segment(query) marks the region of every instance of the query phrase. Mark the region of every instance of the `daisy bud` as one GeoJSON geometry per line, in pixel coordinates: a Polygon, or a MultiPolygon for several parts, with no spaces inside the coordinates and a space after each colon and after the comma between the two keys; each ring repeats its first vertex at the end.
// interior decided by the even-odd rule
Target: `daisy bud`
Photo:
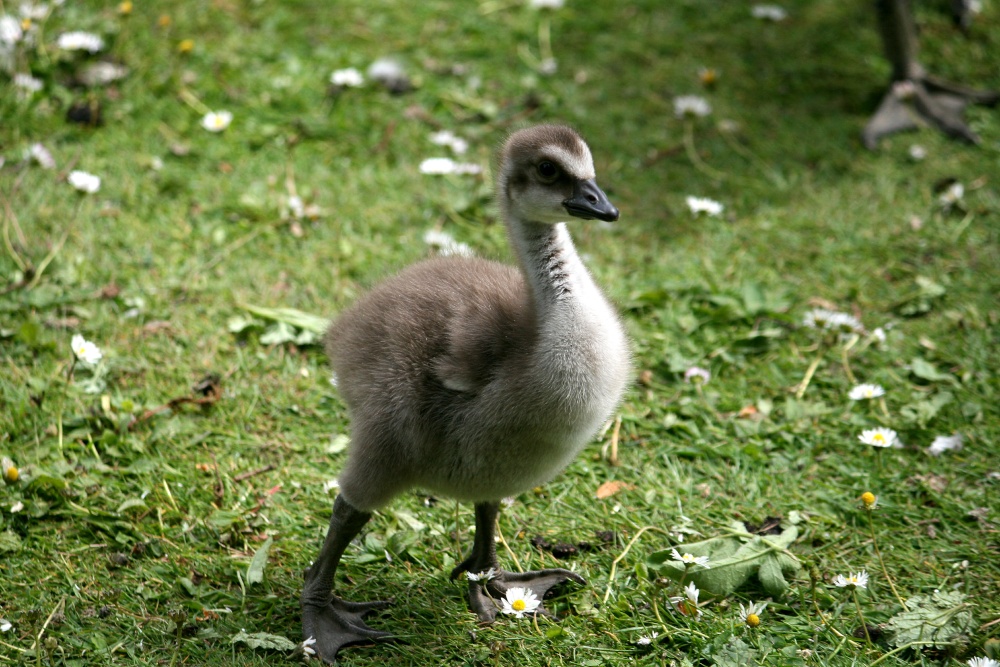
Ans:
{"type": "Polygon", "coordinates": [[[873,509],[877,502],[877,496],[870,492],[866,492],[862,494],[861,499],[866,509],[873,509]]]}

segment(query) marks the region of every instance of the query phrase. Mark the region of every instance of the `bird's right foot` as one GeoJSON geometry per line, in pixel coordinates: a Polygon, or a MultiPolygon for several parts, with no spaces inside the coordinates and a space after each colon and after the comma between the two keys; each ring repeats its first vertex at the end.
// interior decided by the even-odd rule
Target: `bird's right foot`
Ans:
{"type": "Polygon", "coordinates": [[[324,604],[302,602],[302,618],[303,636],[304,640],[315,639],[309,646],[325,663],[334,664],[339,650],[348,645],[384,641],[391,638],[391,633],[373,629],[362,620],[367,614],[390,606],[390,601],[351,602],[332,597],[324,604]]]}

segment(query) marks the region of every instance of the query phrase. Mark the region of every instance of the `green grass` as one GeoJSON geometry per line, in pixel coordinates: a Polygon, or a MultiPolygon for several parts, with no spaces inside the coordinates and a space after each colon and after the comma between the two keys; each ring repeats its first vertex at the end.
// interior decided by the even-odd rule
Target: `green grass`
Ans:
{"type": "MultiPolygon", "coordinates": [[[[259,326],[232,332],[245,304],[332,316],[382,277],[429,254],[422,235],[438,226],[486,257],[511,257],[489,198],[488,177],[427,177],[416,170],[422,158],[448,153],[426,139],[436,126],[453,129],[472,143],[466,159],[487,166],[493,148],[511,127],[544,120],[571,123],[591,142],[601,184],[623,212],[620,224],[572,226],[580,252],[625,316],[644,383],[636,383],[621,406],[620,466],[601,455],[610,431],[549,485],[522,495],[501,517],[500,528],[522,568],[571,564],[590,581],[554,602],[563,619],[477,626],[449,572],[471,540],[472,508],[410,492],[379,513],[340,571],[339,590],[354,600],[394,597],[397,605],[372,623],[399,635],[401,643],[343,651],[344,665],[796,665],[955,665],[984,652],[1000,631],[1000,552],[997,548],[1000,326],[1000,113],[975,107],[967,114],[983,145],[961,146],[929,131],[893,137],[875,154],[863,150],[857,137],[888,76],[869,3],[795,0],[784,24],[756,22],[742,2],[577,3],[547,15],[508,3],[139,2],[126,18],[110,3],[67,3],[41,24],[44,49],[23,57],[46,88],[27,101],[0,74],[0,194],[6,240],[0,258],[0,452],[21,468],[20,482],[0,488],[0,613],[14,628],[0,635],[0,664],[272,664],[281,654],[229,642],[240,629],[299,638],[298,598],[303,571],[318,551],[333,499],[321,486],[336,476],[344,456],[336,437],[351,430],[318,347],[262,344],[259,326]],[[648,555],[677,544],[678,526],[696,532],[686,542],[719,536],[735,520],[757,523],[794,512],[803,515],[791,551],[806,565],[750,632],[737,619],[738,604],[769,599],[755,579],[725,597],[706,594],[701,622],[673,612],[667,600],[682,588],[646,566],[648,555]],[[867,569],[873,580],[860,599],[867,622],[878,627],[901,610],[882,573],[858,498],[867,489],[880,496],[873,523],[886,567],[904,599],[938,590],[965,594],[976,618],[949,647],[895,652],[887,631],[865,643],[851,598],[829,584],[832,576],[867,569]],[[73,88],[73,63],[49,46],[67,29],[96,30],[131,74],[110,88],[73,88]],[[859,340],[842,359],[840,341],[824,347],[800,322],[814,303],[856,313],[867,328],[889,327],[885,345],[859,340]],[[373,84],[332,97],[327,82],[332,69],[366,65],[385,54],[402,59],[416,90],[395,97],[373,84]],[[672,97],[704,94],[715,111],[689,128],[699,163],[684,150],[685,123],[673,117],[672,97]],[[184,405],[133,421],[191,390],[209,372],[221,376],[222,398],[209,407],[184,405]],[[103,348],[100,382],[71,358],[70,336],[78,331],[103,348]],[[886,410],[847,401],[850,375],[886,387],[886,410]],[[895,427],[907,447],[877,453],[856,440],[862,428],[895,427]],[[101,102],[104,124],[96,129],[66,123],[66,107],[81,98],[101,102]],[[559,73],[547,78],[534,70],[542,22],[549,22],[559,73]],[[235,113],[233,125],[218,136],[204,131],[195,103],[235,113]],[[963,209],[942,211],[934,185],[948,177],[966,185],[963,209]],[[531,544],[535,538],[598,545],[566,562],[531,544]],[[289,184],[322,214],[293,225],[284,213],[289,184]],[[81,198],[64,180],[71,167],[101,175],[101,191],[81,198]],[[684,196],[709,196],[726,204],[723,218],[692,218],[684,196]],[[245,583],[251,557],[269,535],[274,537],[262,583],[245,583]],[[963,433],[966,448],[934,458],[924,451],[936,435],[963,433]],[[21,160],[22,151],[39,140],[55,155],[54,172],[21,160]],[[713,372],[701,392],[681,376],[694,363],[713,372]],[[603,501],[594,492],[609,479],[631,485],[603,501]],[[716,87],[706,91],[697,80],[700,66],[720,72],[716,87]],[[928,159],[913,163],[906,154],[914,142],[927,147],[928,159]],[[816,357],[816,372],[801,399],[795,392],[816,357]],[[650,651],[633,644],[655,630],[660,636],[650,651]],[[739,124],[730,136],[717,127],[725,119],[739,124]]],[[[1000,88],[998,8],[990,5],[965,40],[933,2],[919,7],[924,62],[940,76],[1000,88]]]]}

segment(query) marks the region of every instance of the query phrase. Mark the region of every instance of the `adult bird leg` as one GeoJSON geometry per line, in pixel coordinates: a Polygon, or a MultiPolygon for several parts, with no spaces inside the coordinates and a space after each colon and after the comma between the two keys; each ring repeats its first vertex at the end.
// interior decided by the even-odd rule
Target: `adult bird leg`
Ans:
{"type": "MultiPolygon", "coordinates": [[[[580,575],[565,569],[553,568],[521,573],[501,571],[497,562],[495,540],[495,525],[499,508],[498,502],[475,504],[476,531],[472,553],[451,571],[450,578],[454,581],[463,571],[481,575],[493,568],[494,576],[476,581],[469,580],[468,597],[470,610],[476,613],[482,623],[491,623],[495,620],[499,607],[498,601],[509,588],[517,587],[528,588],[541,600],[554,587],[568,580],[572,580],[580,584],[587,583],[580,575]]],[[[540,606],[536,613],[552,615],[540,606]]]]}
{"type": "Polygon", "coordinates": [[[389,638],[391,633],[371,629],[363,620],[364,616],[373,611],[388,607],[390,602],[380,601],[356,603],[343,600],[332,595],[331,591],[337,567],[346,548],[371,517],[370,513],[363,512],[353,507],[341,495],[336,498],[327,534],[318,558],[306,571],[304,588],[301,598],[303,638],[316,640],[312,647],[320,658],[328,663],[333,664],[340,649],[349,644],[366,643],[389,638]]]}
{"type": "Polygon", "coordinates": [[[977,144],[979,139],[962,118],[965,107],[970,104],[995,105],[1000,99],[1000,91],[981,91],[937,78],[927,73],[917,59],[918,44],[910,0],[875,0],[879,26],[887,56],[893,68],[891,85],[875,113],[864,129],[862,137],[867,148],[874,150],[882,137],[892,133],[928,125],[936,127],[947,135],[977,144]]]}

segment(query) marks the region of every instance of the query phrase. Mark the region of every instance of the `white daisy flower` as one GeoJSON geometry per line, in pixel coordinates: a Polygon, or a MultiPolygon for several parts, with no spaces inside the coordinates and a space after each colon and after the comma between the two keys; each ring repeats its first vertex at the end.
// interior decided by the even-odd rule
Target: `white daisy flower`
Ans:
{"type": "Polygon", "coordinates": [[[698,556],[688,553],[681,554],[675,548],[671,550],[672,559],[685,565],[685,567],[700,566],[705,568],[709,568],[709,557],[705,556],[698,556]]]}
{"type": "Polygon", "coordinates": [[[468,163],[460,163],[446,157],[427,158],[421,162],[419,166],[420,172],[429,175],[466,174],[479,174],[482,170],[479,165],[468,163]]]}
{"type": "Polygon", "coordinates": [[[90,365],[95,365],[102,359],[103,355],[100,349],[93,343],[84,339],[83,335],[77,334],[71,338],[71,345],[74,355],[81,361],[90,365]]]}
{"type": "Polygon", "coordinates": [[[838,587],[867,588],[867,584],[869,579],[869,574],[863,570],[856,573],[850,574],[846,577],[839,574],[833,579],[833,584],[838,587]]]}
{"type": "Polygon", "coordinates": [[[28,150],[28,156],[33,159],[44,169],[53,169],[56,167],[56,163],[51,153],[40,143],[33,143],[28,150]]]}
{"type": "Polygon", "coordinates": [[[752,6],[751,13],[754,18],[765,20],[770,20],[776,22],[784,21],[787,17],[787,13],[785,9],[778,5],[762,4],[752,6]]]}
{"type": "Polygon", "coordinates": [[[942,207],[949,208],[957,204],[964,198],[964,185],[959,182],[954,182],[945,189],[939,196],[939,202],[942,207]]]}
{"type": "Polygon", "coordinates": [[[12,514],[21,512],[24,508],[24,505],[22,501],[16,501],[10,508],[10,513],[12,514]]]}
{"type": "Polygon", "coordinates": [[[70,184],[77,190],[81,192],[91,194],[95,193],[100,189],[101,181],[100,177],[80,170],[75,170],[70,172],[67,179],[70,184]]]}
{"type": "Polygon", "coordinates": [[[517,618],[521,618],[526,614],[534,613],[541,604],[536,595],[530,589],[519,587],[512,587],[507,590],[503,599],[501,599],[502,613],[514,615],[517,618]]]}
{"type": "Polygon", "coordinates": [[[58,39],[57,44],[58,48],[70,51],[86,51],[92,53],[96,53],[104,49],[104,42],[102,38],[95,34],[82,31],[73,31],[62,34],[58,39]]]}
{"type": "Polygon", "coordinates": [[[927,152],[926,148],[921,145],[915,144],[910,146],[908,150],[908,154],[911,160],[916,161],[920,161],[924,160],[927,156],[927,152]]]}
{"type": "Polygon", "coordinates": [[[658,636],[658,632],[653,631],[650,635],[646,635],[640,636],[636,642],[637,645],[642,646],[649,646],[658,636]]]}
{"type": "Polygon", "coordinates": [[[12,623],[6,619],[0,618],[0,632],[6,632],[10,631],[13,627],[12,623]]]}
{"type": "Polygon", "coordinates": [[[702,613],[698,606],[698,600],[700,592],[694,582],[690,582],[684,589],[684,596],[675,596],[668,599],[682,615],[693,617],[697,620],[701,617],[702,613]]]}
{"type": "Polygon", "coordinates": [[[43,87],[43,82],[39,79],[27,73],[18,73],[14,75],[13,84],[17,87],[29,93],[39,92],[43,87]]]}
{"type": "Polygon", "coordinates": [[[692,213],[696,216],[701,213],[705,213],[706,215],[716,217],[720,215],[724,209],[723,204],[708,198],[703,198],[692,196],[687,196],[686,201],[687,205],[692,213]]]}
{"type": "Polygon", "coordinates": [[[872,338],[878,343],[884,343],[887,338],[886,330],[882,327],[878,327],[871,332],[872,338]]]}
{"type": "Polygon", "coordinates": [[[48,17],[49,7],[45,4],[39,4],[35,5],[30,2],[21,2],[19,6],[19,12],[22,17],[35,21],[43,20],[48,17]]]}
{"type": "Polygon", "coordinates": [[[23,32],[21,24],[15,17],[5,15],[0,18],[0,43],[9,46],[13,46],[23,38],[23,32]]]}
{"type": "Polygon", "coordinates": [[[449,234],[445,232],[431,229],[426,232],[423,239],[426,244],[436,249],[441,256],[450,256],[454,255],[461,256],[470,257],[474,255],[472,248],[464,243],[458,242],[449,234]]]}
{"type": "Polygon", "coordinates": [[[529,0],[530,7],[537,9],[561,9],[564,5],[564,0],[529,0]]]}
{"type": "Polygon", "coordinates": [[[470,571],[466,573],[467,580],[474,582],[481,581],[485,583],[493,579],[498,575],[493,567],[484,572],[474,573],[470,571]]]}
{"type": "Polygon", "coordinates": [[[851,389],[848,396],[851,400],[857,401],[881,397],[885,395],[885,391],[880,385],[864,383],[856,386],[851,389]]]}
{"type": "Polygon", "coordinates": [[[1000,662],[987,657],[975,657],[967,661],[968,667],[1000,667],[1000,662]]]}
{"type": "Polygon", "coordinates": [[[879,427],[874,429],[865,429],[859,437],[859,439],[862,443],[881,448],[893,447],[897,440],[897,434],[894,430],[883,427],[879,427]]]}
{"type": "Polygon", "coordinates": [[[703,384],[709,382],[711,378],[711,374],[709,370],[695,366],[692,366],[685,371],[684,376],[684,380],[687,382],[695,382],[703,384]]]}
{"type": "Polygon", "coordinates": [[[806,313],[802,324],[810,328],[816,328],[844,333],[864,333],[864,327],[858,319],[849,314],[822,308],[816,308],[806,313]]]}
{"type": "Polygon", "coordinates": [[[328,494],[331,490],[340,489],[340,484],[338,479],[332,479],[323,483],[322,489],[325,494],[328,494]]]}
{"type": "Polygon", "coordinates": [[[302,642],[301,647],[304,654],[311,657],[316,655],[316,651],[311,647],[316,643],[316,639],[312,636],[302,642]]]}
{"type": "Polygon", "coordinates": [[[937,436],[927,450],[932,456],[938,456],[946,451],[953,450],[957,451],[963,448],[963,435],[958,433],[948,436],[937,436]]]}
{"type": "Polygon", "coordinates": [[[339,87],[359,87],[363,85],[364,79],[360,71],[353,67],[349,68],[339,69],[332,72],[330,79],[330,83],[339,87]]]}
{"type": "Polygon", "coordinates": [[[201,121],[202,128],[215,133],[221,132],[229,127],[233,119],[233,113],[224,110],[218,111],[210,111],[204,115],[201,121]]]}
{"type": "Polygon", "coordinates": [[[708,101],[701,97],[693,95],[676,96],[673,101],[674,105],[675,116],[679,118],[688,117],[704,117],[709,115],[712,110],[708,101]]]}
{"type": "Polygon", "coordinates": [[[394,59],[390,58],[378,58],[369,65],[366,72],[370,78],[385,85],[392,85],[407,81],[406,72],[400,63],[394,59]]]}
{"type": "Polygon", "coordinates": [[[449,130],[441,130],[430,135],[429,139],[433,144],[447,146],[457,154],[464,154],[468,149],[468,142],[459,137],[449,130]]]}
{"type": "Polygon", "coordinates": [[[740,605],[740,610],[739,614],[741,621],[749,627],[754,628],[760,625],[760,615],[767,606],[768,602],[758,603],[750,602],[748,606],[740,605]]]}

